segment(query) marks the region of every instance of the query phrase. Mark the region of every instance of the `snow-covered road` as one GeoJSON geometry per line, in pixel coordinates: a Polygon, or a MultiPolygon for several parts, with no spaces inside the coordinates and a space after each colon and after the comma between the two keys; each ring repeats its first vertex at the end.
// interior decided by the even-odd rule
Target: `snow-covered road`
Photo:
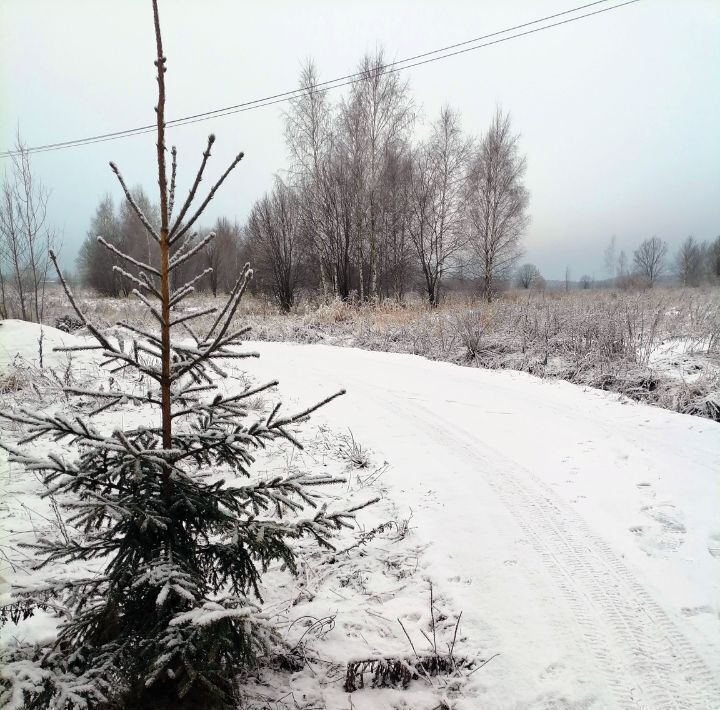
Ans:
{"type": "Polygon", "coordinates": [[[350,429],[356,439],[390,464],[382,481],[399,506],[412,510],[414,534],[427,545],[428,571],[438,589],[462,612],[465,634],[486,653],[501,655],[480,672],[488,693],[481,707],[720,708],[720,425],[708,421],[622,401],[617,396],[518,373],[465,368],[415,357],[325,346],[249,342],[261,360],[245,361],[248,371],[262,379],[278,378],[285,405],[308,404],[344,386],[349,392],[315,416],[341,431],[350,429]]]}

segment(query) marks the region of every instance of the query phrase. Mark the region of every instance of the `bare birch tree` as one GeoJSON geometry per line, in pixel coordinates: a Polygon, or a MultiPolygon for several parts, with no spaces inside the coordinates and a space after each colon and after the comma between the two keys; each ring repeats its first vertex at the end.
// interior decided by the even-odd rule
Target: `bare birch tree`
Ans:
{"type": "Polygon", "coordinates": [[[300,224],[297,194],[280,179],[276,177],[276,183],[271,193],[255,203],[248,222],[247,231],[251,248],[261,267],[272,275],[271,289],[283,311],[289,311],[293,304],[299,264],[300,224]]]}
{"type": "Polygon", "coordinates": [[[474,253],[485,299],[491,301],[497,286],[497,280],[508,276],[521,253],[521,238],[529,223],[528,209],[529,194],[524,184],[526,161],[519,151],[519,136],[512,133],[510,115],[497,109],[490,127],[482,139],[473,156],[468,180],[468,216],[474,253]]]}
{"type": "Polygon", "coordinates": [[[361,80],[353,85],[350,98],[343,106],[344,112],[352,114],[346,120],[346,126],[356,126],[362,131],[364,192],[366,203],[366,222],[363,236],[367,236],[368,252],[368,295],[372,297],[379,295],[379,271],[383,246],[379,218],[380,205],[381,177],[385,158],[394,144],[405,141],[414,121],[413,104],[409,94],[409,84],[395,72],[388,73],[383,49],[379,49],[372,55],[366,54],[359,66],[361,80]]]}
{"type": "Polygon", "coordinates": [[[628,258],[625,251],[621,250],[617,259],[617,272],[616,283],[623,289],[629,287],[629,275],[628,258]]]}
{"type": "Polygon", "coordinates": [[[705,245],[699,243],[690,235],[680,246],[675,258],[675,271],[678,279],[683,286],[698,286],[702,281],[704,274],[704,267],[707,260],[705,257],[705,245]]]}
{"type": "Polygon", "coordinates": [[[617,275],[617,240],[615,235],[613,235],[604,252],[604,266],[606,274],[613,284],[617,275]]]}
{"type": "Polygon", "coordinates": [[[542,278],[540,272],[536,266],[530,263],[526,263],[519,267],[516,276],[518,286],[523,289],[529,289],[538,283],[542,278]]]}
{"type": "Polygon", "coordinates": [[[332,276],[333,252],[335,230],[333,226],[332,212],[333,194],[329,176],[333,142],[332,108],[323,89],[318,87],[319,79],[316,67],[312,60],[307,60],[301,69],[299,85],[301,93],[290,101],[290,109],[284,114],[286,143],[290,156],[290,172],[292,184],[302,195],[299,205],[307,239],[306,246],[316,262],[323,294],[327,296],[336,281],[332,276]]]}
{"type": "Polygon", "coordinates": [[[379,230],[382,237],[383,247],[380,251],[379,278],[378,288],[382,297],[391,297],[397,300],[401,300],[409,283],[414,259],[409,231],[409,207],[412,164],[411,150],[407,144],[399,142],[385,154],[383,170],[380,180],[381,187],[379,201],[379,230]]]}
{"type": "Polygon", "coordinates": [[[463,137],[458,114],[446,106],[434,124],[430,138],[416,149],[413,160],[410,205],[410,235],[423,275],[429,304],[434,307],[439,303],[442,278],[467,242],[464,228],[465,180],[470,147],[469,141],[463,137]]]}
{"type": "Polygon", "coordinates": [[[635,251],[633,255],[634,264],[636,272],[645,282],[649,288],[652,288],[665,271],[666,266],[665,261],[667,253],[667,244],[659,238],[655,236],[650,239],[646,239],[635,251]]]}
{"type": "Polygon", "coordinates": [[[2,187],[0,210],[0,272],[2,275],[2,301],[3,317],[10,317],[16,313],[24,320],[28,320],[28,298],[26,294],[27,283],[25,273],[27,254],[26,245],[21,236],[16,205],[14,198],[12,185],[6,177],[2,187]]]}
{"type": "Polygon", "coordinates": [[[18,133],[10,171],[5,175],[0,196],[0,295],[2,299],[2,310],[5,316],[16,314],[24,320],[42,321],[45,292],[49,265],[49,252],[55,245],[56,239],[54,231],[49,227],[47,209],[49,192],[33,174],[28,151],[18,133]]]}

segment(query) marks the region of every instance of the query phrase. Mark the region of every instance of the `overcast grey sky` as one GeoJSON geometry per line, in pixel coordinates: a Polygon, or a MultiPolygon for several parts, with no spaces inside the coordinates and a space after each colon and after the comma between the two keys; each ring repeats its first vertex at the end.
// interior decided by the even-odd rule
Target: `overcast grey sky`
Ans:
{"type": "MultiPolygon", "coordinates": [[[[720,0],[643,0],[621,9],[404,72],[427,120],[446,102],[461,112],[466,132],[481,135],[497,103],[510,111],[527,156],[532,222],[525,238],[527,260],[536,263],[547,278],[562,278],[567,264],[576,278],[585,273],[603,277],[603,252],[612,234],[629,253],[642,239],[655,234],[675,246],[690,233],[702,241],[720,235],[720,0]]],[[[324,80],[352,72],[363,53],[381,44],[394,60],[441,47],[583,4],[583,0],[425,0],[305,1],[161,0],[160,8],[168,67],[168,119],[209,110],[295,88],[301,61],[313,57],[324,80]]],[[[0,0],[0,150],[12,148],[16,126],[30,147],[153,123],[156,95],[151,0],[0,0]]],[[[115,159],[129,184],[140,184],[156,199],[152,134],[33,156],[34,168],[51,192],[51,217],[64,236],[64,264],[71,265],[99,199],[109,192],[119,199],[119,189],[106,163],[115,159]]],[[[208,213],[208,221],[221,214],[243,221],[252,202],[270,186],[272,175],[287,165],[282,132],[282,106],[273,106],[170,130],[169,140],[178,145],[182,188],[192,178],[208,132],[217,133],[211,176],[218,175],[239,149],[247,155],[208,213]]]]}

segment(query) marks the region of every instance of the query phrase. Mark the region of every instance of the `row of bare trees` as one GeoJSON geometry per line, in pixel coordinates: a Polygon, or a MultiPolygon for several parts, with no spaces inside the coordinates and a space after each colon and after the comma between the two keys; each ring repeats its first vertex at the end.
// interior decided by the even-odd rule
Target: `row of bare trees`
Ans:
{"type": "MultiPolygon", "coordinates": [[[[521,252],[521,239],[528,224],[528,193],[524,183],[526,164],[508,114],[497,110],[488,129],[479,140],[464,134],[458,113],[445,106],[423,139],[417,139],[418,114],[406,81],[388,68],[382,51],[363,57],[348,95],[332,104],[311,61],[302,68],[299,92],[285,113],[285,137],[291,159],[284,178],[277,177],[268,192],[256,201],[242,230],[221,219],[214,227],[217,236],[187,264],[192,269],[201,258],[210,271],[196,284],[216,292],[232,284],[243,259],[250,258],[258,268],[255,287],[271,292],[284,310],[292,308],[298,287],[317,290],[327,297],[363,300],[401,299],[409,288],[422,287],[431,306],[438,305],[446,279],[459,269],[478,278],[484,298],[492,299],[500,280],[509,277],[521,252]]],[[[116,270],[118,250],[154,266],[144,227],[133,210],[123,203],[117,211],[108,197],[99,204],[77,264],[84,283],[107,295],[125,295],[132,287],[133,265],[116,270]],[[108,250],[96,241],[99,234],[116,250],[108,250]]],[[[154,229],[160,214],[139,187],[129,192],[154,229]]]]}
{"type": "Polygon", "coordinates": [[[49,224],[47,208],[49,192],[32,173],[28,151],[18,134],[10,168],[6,171],[0,190],[0,319],[15,317],[39,322],[43,319],[44,300],[49,264],[49,251],[56,243],[56,236],[49,224]]]}
{"type": "Polygon", "coordinates": [[[633,253],[631,263],[624,251],[617,252],[616,239],[612,238],[605,252],[605,268],[613,283],[621,287],[634,286],[653,288],[663,277],[673,276],[683,286],[698,286],[703,283],[720,281],[720,236],[709,242],[700,242],[691,236],[687,237],[678,248],[671,261],[668,243],[656,236],[643,241],[633,253]]]}
{"type": "MultiPolygon", "coordinates": [[[[700,242],[691,236],[687,237],[678,248],[672,260],[669,259],[669,246],[664,240],[654,236],[643,241],[633,252],[632,265],[623,250],[618,253],[616,240],[614,236],[605,251],[605,269],[610,278],[610,285],[626,288],[653,288],[663,277],[673,276],[680,285],[688,287],[695,287],[705,283],[720,283],[720,236],[709,242],[700,242]]],[[[525,263],[517,269],[515,276],[517,286],[523,289],[544,288],[545,282],[535,264],[525,263]]],[[[589,289],[594,285],[595,278],[588,275],[582,275],[577,284],[583,289],[589,289]]],[[[567,291],[570,287],[570,272],[568,267],[566,271],[565,286],[567,291]]]]}
{"type": "MultiPolygon", "coordinates": [[[[138,216],[137,209],[143,214],[152,228],[158,230],[160,222],[160,210],[158,205],[153,203],[141,187],[135,187],[129,191],[135,207],[124,199],[116,206],[110,196],[104,197],[97,207],[85,240],[81,246],[77,260],[78,271],[82,283],[103,295],[117,297],[126,296],[136,287],[132,277],[138,277],[139,267],[119,256],[120,251],[136,260],[158,268],[158,257],[148,236],[148,231],[138,216]]],[[[191,242],[197,244],[200,236],[212,231],[217,235],[191,258],[176,268],[172,275],[174,286],[183,283],[188,275],[198,269],[204,269],[203,276],[195,282],[198,289],[211,291],[215,296],[219,292],[227,292],[233,285],[247,257],[240,226],[221,216],[210,230],[198,228],[191,242]]]]}
{"type": "Polygon", "coordinates": [[[448,107],[443,108],[424,140],[415,139],[418,116],[407,83],[395,72],[388,72],[382,51],[363,57],[349,95],[332,105],[311,61],[301,71],[300,92],[285,115],[285,134],[290,156],[287,180],[277,180],[272,190],[255,204],[246,231],[251,251],[273,276],[272,290],[283,307],[290,308],[297,283],[319,288],[324,295],[363,300],[400,299],[411,286],[421,283],[430,305],[438,305],[445,278],[460,267],[479,277],[484,297],[492,299],[499,278],[508,276],[520,254],[522,236],[528,224],[528,193],[524,185],[525,165],[509,116],[498,109],[485,135],[477,141],[463,133],[459,115],[448,107]]]}
{"type": "Polygon", "coordinates": [[[680,283],[685,286],[697,286],[704,282],[711,281],[720,281],[720,236],[710,242],[700,242],[690,235],[680,246],[675,254],[674,267],[675,274],[680,283]]]}

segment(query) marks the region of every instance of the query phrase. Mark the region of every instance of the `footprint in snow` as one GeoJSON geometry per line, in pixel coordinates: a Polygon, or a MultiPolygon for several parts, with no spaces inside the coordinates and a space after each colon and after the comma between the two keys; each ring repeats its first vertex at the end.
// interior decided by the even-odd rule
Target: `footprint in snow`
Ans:
{"type": "Polygon", "coordinates": [[[710,540],[708,546],[708,551],[710,555],[716,558],[720,559],[720,533],[715,533],[710,536],[710,540]]]}
{"type": "Polygon", "coordinates": [[[636,487],[641,494],[645,497],[646,501],[651,501],[657,498],[657,493],[653,488],[651,483],[647,481],[641,481],[636,483],[636,487]]]}
{"type": "Polygon", "coordinates": [[[652,505],[646,506],[640,510],[645,513],[658,523],[660,524],[664,531],[672,533],[685,533],[686,529],[684,525],[681,521],[682,516],[673,504],[661,504],[659,505],[652,505]]]}
{"type": "Polygon", "coordinates": [[[468,577],[463,577],[456,575],[448,578],[448,582],[455,583],[462,583],[468,585],[472,584],[472,578],[468,577]]]}
{"type": "Polygon", "coordinates": [[[662,557],[679,549],[684,542],[686,531],[682,514],[674,505],[667,503],[647,505],[641,508],[641,512],[647,517],[648,522],[630,527],[629,531],[635,535],[641,548],[651,557],[662,557]]]}
{"type": "Polygon", "coordinates": [[[560,662],[554,662],[547,666],[540,674],[540,679],[552,678],[560,673],[566,667],[560,662]]]}
{"type": "Polygon", "coordinates": [[[712,613],[713,609],[708,605],[702,605],[704,606],[690,607],[681,607],[681,614],[686,617],[691,617],[696,616],[700,614],[712,613]]]}

